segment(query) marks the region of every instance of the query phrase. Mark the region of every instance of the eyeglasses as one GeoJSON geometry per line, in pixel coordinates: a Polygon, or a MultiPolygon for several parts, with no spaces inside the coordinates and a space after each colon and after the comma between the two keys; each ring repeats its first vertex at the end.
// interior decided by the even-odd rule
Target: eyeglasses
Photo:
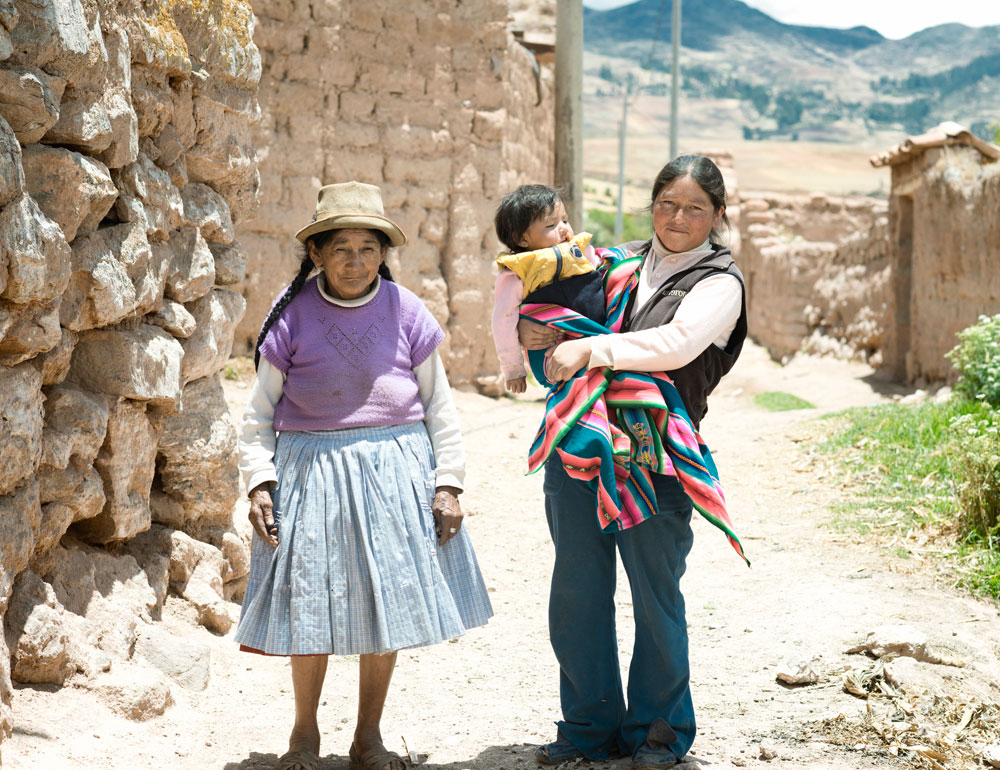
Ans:
{"type": "Polygon", "coordinates": [[[696,220],[705,218],[711,216],[712,210],[698,206],[683,206],[671,200],[657,200],[654,204],[654,211],[670,218],[675,218],[679,211],[685,220],[696,220]]]}

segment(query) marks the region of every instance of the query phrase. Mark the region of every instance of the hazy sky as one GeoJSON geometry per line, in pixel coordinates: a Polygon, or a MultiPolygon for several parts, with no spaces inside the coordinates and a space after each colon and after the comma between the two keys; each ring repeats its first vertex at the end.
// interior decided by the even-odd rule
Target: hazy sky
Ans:
{"type": "MultiPolygon", "coordinates": [[[[944,2],[915,2],[909,0],[840,0],[833,2],[803,2],[799,0],[743,0],[750,5],[785,23],[844,28],[863,25],[873,28],[886,37],[898,39],[928,27],[946,23],[957,22],[974,27],[1000,24],[1000,0],[948,0],[944,2]]],[[[611,8],[627,4],[635,0],[583,0],[585,6],[597,9],[611,8]]]]}

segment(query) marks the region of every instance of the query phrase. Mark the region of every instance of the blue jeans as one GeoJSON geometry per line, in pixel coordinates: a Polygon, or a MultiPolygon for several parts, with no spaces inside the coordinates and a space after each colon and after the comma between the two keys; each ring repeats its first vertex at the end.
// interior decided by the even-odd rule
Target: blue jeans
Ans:
{"type": "Polygon", "coordinates": [[[688,644],[684,600],[678,585],[693,541],[690,501],[674,477],[654,476],[658,514],[626,531],[609,534],[600,531],[595,510],[595,496],[586,483],[570,478],[556,458],[546,464],[544,486],[546,515],[556,551],[549,605],[550,640],[560,667],[560,692],[563,720],[558,723],[559,732],[590,759],[605,760],[613,747],[633,755],[647,740],[651,747],[670,751],[680,760],[694,742],[696,727],[689,683],[688,644]],[[635,640],[625,702],[620,674],[615,619],[616,546],[621,556],[631,589],[635,627],[635,640]]]}

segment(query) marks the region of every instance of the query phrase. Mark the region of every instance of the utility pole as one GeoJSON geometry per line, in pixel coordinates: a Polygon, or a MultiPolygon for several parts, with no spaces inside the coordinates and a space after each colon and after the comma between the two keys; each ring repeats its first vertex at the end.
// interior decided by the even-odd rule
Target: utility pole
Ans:
{"type": "Polygon", "coordinates": [[[670,159],[677,157],[678,149],[678,127],[679,77],[679,52],[681,37],[681,6],[682,0],[673,0],[672,41],[671,90],[670,143],[670,159]]]}
{"type": "Polygon", "coordinates": [[[624,225],[623,218],[623,204],[625,169],[625,154],[627,131],[627,111],[631,88],[631,81],[626,78],[623,100],[619,137],[618,189],[614,238],[615,243],[622,243],[624,225]]]}
{"type": "Polygon", "coordinates": [[[555,185],[560,188],[569,219],[575,230],[581,230],[583,223],[582,126],[583,19],[582,0],[557,0],[557,24],[555,82],[556,111],[555,116],[555,185]]]}

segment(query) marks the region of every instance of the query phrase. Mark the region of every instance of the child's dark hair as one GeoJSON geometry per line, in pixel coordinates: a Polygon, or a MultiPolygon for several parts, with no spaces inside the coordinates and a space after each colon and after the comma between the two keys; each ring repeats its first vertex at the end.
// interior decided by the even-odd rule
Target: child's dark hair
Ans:
{"type": "Polygon", "coordinates": [[[550,213],[561,199],[558,191],[545,185],[523,185],[506,195],[500,203],[495,214],[494,224],[497,238],[513,252],[523,251],[524,247],[518,243],[535,220],[550,213]]]}
{"type": "MultiPolygon", "coordinates": [[[[285,308],[301,290],[315,266],[309,254],[309,243],[319,251],[331,240],[336,230],[330,229],[310,236],[302,247],[299,267],[296,276],[267,316],[263,324],[254,349],[254,365],[256,370],[259,364],[260,348],[270,329],[285,308]]],[[[390,241],[388,235],[379,230],[372,229],[374,234],[383,250],[389,247],[390,241]]],[[[378,269],[378,275],[389,282],[394,280],[388,267],[383,260],[378,269]]]]}
{"type": "MultiPolygon", "coordinates": [[[[723,176],[716,164],[710,159],[701,155],[688,154],[676,157],[661,169],[654,181],[651,196],[650,211],[662,189],[680,177],[690,177],[699,185],[709,198],[713,208],[713,215],[726,205],[726,190],[723,176]]],[[[710,233],[710,242],[718,244],[720,234],[714,226],[710,233]]],[[[728,216],[724,212],[721,221],[728,231],[732,229],[728,216]]]]}

